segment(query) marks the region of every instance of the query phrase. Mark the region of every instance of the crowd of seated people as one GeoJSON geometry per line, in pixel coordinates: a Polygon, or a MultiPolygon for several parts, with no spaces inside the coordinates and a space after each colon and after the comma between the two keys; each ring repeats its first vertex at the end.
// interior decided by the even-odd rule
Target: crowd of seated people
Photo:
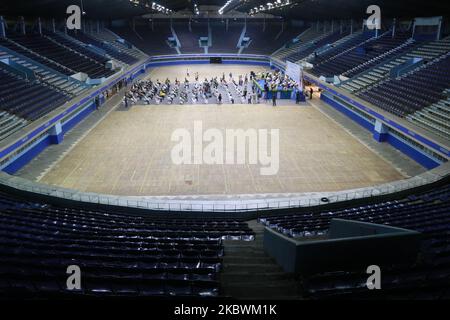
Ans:
{"type": "Polygon", "coordinates": [[[239,75],[237,82],[230,72],[228,80],[225,74],[220,77],[205,78],[202,82],[197,72],[193,75],[194,79],[192,82],[188,71],[183,82],[177,79],[173,82],[168,78],[162,82],[157,78],[155,82],[150,79],[138,81],[132,85],[126,93],[124,97],[123,103],[125,107],[135,104],[175,104],[185,104],[189,103],[194,104],[209,104],[212,98],[216,103],[221,104],[226,100],[232,104],[236,102],[249,103],[258,103],[258,99],[255,85],[251,81],[255,75],[253,72],[249,75],[239,75]]]}
{"type": "Polygon", "coordinates": [[[422,240],[421,251],[416,263],[405,265],[392,265],[380,266],[383,271],[381,290],[368,290],[366,286],[367,275],[364,270],[337,270],[305,277],[302,282],[306,297],[319,298],[385,298],[448,299],[450,294],[450,181],[448,177],[434,186],[427,188],[429,190],[412,192],[409,196],[400,195],[390,200],[380,201],[371,201],[367,204],[355,206],[343,206],[333,209],[282,215],[261,217],[260,221],[269,227],[287,235],[306,241],[313,238],[326,238],[331,219],[338,218],[388,225],[417,231],[422,233],[422,240]]]}
{"type": "Polygon", "coordinates": [[[7,298],[17,297],[35,299],[41,299],[45,297],[70,297],[141,296],[216,296],[220,294],[218,274],[224,253],[222,240],[254,240],[254,234],[245,222],[238,219],[209,217],[205,215],[200,218],[184,217],[155,216],[151,213],[128,213],[124,210],[92,209],[50,204],[42,200],[31,200],[21,196],[13,195],[8,191],[0,191],[0,261],[0,297],[7,298]],[[79,266],[81,273],[81,287],[69,291],[67,287],[67,268],[72,265],[79,266]]]}

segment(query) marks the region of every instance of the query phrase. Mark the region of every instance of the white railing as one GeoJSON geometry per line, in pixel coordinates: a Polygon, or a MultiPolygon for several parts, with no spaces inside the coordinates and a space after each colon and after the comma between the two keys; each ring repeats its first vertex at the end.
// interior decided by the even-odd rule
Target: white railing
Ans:
{"type": "Polygon", "coordinates": [[[38,183],[21,178],[0,173],[0,184],[19,190],[31,192],[42,195],[49,196],[86,203],[165,211],[204,212],[243,212],[293,208],[308,207],[385,195],[406,190],[435,182],[446,176],[450,175],[450,165],[446,163],[440,167],[415,177],[377,186],[336,192],[307,193],[297,194],[237,195],[231,198],[222,199],[218,196],[198,196],[194,199],[187,199],[187,197],[166,196],[162,197],[152,196],[121,196],[86,193],[38,183]]]}

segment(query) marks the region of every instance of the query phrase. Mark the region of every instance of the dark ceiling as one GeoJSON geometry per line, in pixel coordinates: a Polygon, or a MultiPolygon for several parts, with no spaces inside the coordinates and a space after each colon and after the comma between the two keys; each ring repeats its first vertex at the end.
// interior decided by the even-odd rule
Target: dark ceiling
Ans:
{"type": "MultiPolygon", "coordinates": [[[[365,10],[368,5],[375,4],[380,6],[383,17],[393,17],[406,18],[418,16],[450,15],[450,1],[446,0],[329,0],[292,0],[295,4],[291,7],[287,7],[271,12],[277,15],[292,18],[311,20],[358,18],[365,17],[365,10]]],[[[0,14],[6,16],[13,17],[21,15],[32,17],[38,16],[59,18],[65,16],[65,11],[68,5],[81,3],[81,0],[0,0],[0,14]]],[[[127,0],[83,0],[84,9],[88,17],[108,19],[125,18],[146,13],[142,7],[135,7],[127,0]]],[[[175,11],[190,7],[194,1],[199,5],[223,5],[226,0],[156,0],[154,1],[175,11]]],[[[269,0],[246,0],[246,4],[239,6],[238,11],[248,12],[250,8],[265,3],[269,0]]]]}

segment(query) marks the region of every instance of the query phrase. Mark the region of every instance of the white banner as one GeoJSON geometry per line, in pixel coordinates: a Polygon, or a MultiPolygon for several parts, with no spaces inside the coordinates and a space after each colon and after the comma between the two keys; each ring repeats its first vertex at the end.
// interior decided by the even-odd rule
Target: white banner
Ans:
{"type": "Polygon", "coordinates": [[[296,81],[299,86],[299,90],[302,91],[303,91],[302,74],[302,67],[298,64],[287,61],[286,64],[286,69],[285,73],[293,80],[296,81]]]}

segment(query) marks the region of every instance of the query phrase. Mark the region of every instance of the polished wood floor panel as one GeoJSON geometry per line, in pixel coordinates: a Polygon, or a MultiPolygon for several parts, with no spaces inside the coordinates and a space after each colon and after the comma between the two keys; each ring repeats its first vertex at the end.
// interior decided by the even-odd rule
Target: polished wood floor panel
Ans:
{"type": "MultiPolygon", "coordinates": [[[[41,182],[84,191],[120,195],[184,195],[239,194],[331,191],[369,186],[401,179],[402,175],[393,167],[334,122],[310,105],[285,105],[279,100],[279,106],[275,108],[268,104],[250,105],[184,105],[134,106],[127,110],[120,108],[110,114],[41,178],[41,182]],[[202,121],[203,129],[216,128],[223,132],[227,129],[279,129],[280,141],[280,165],[278,173],[272,176],[261,176],[260,165],[211,165],[205,164],[177,165],[172,162],[171,151],[176,142],[170,141],[174,129],[184,128],[192,132],[195,121],[202,121]]],[[[210,76],[228,74],[232,69],[233,75],[244,74],[252,70],[258,71],[262,69],[250,67],[220,66],[212,68],[208,66],[188,66],[192,78],[196,69],[202,77],[205,72],[210,76]]],[[[151,78],[159,77],[161,81],[165,74],[184,79],[187,67],[176,67],[158,68],[152,72],[151,78]]]]}

